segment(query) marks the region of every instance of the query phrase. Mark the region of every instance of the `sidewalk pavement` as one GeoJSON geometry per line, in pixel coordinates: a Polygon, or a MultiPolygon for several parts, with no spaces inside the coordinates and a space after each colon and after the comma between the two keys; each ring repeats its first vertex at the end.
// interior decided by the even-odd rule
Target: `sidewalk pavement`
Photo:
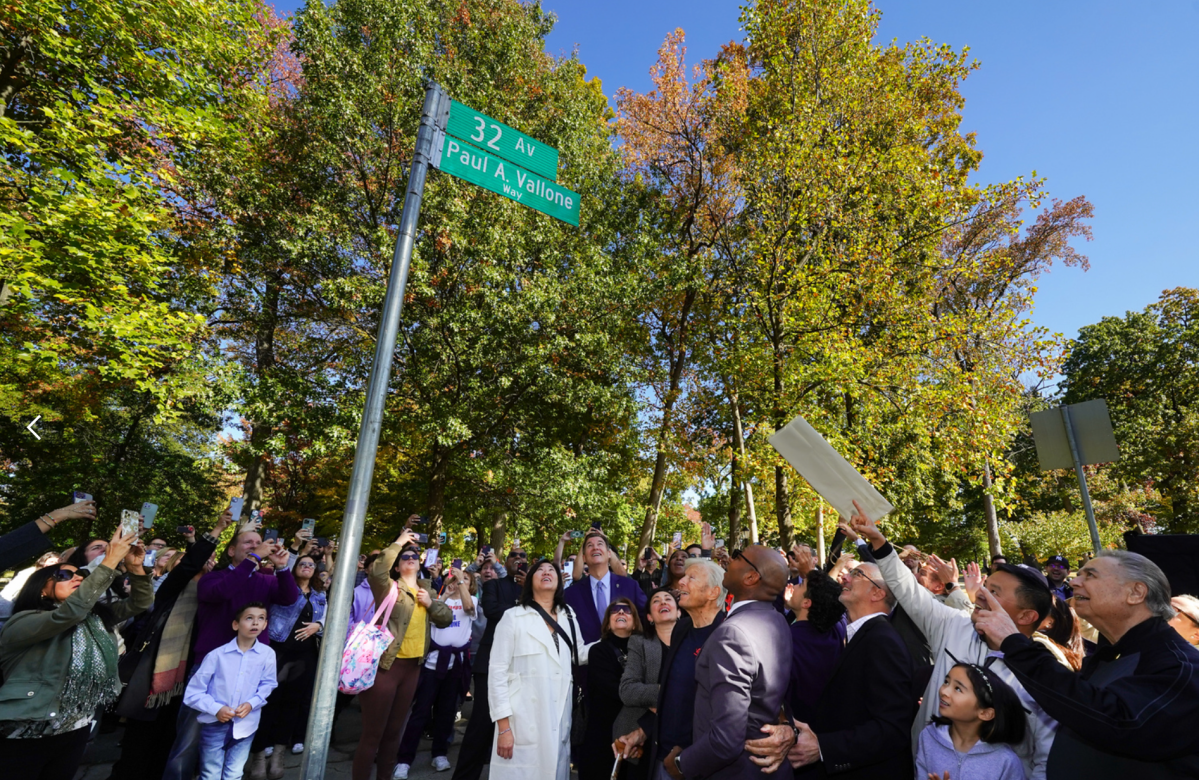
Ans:
{"type": "MultiPolygon", "coordinates": [[[[325,777],[329,780],[350,780],[352,759],[361,729],[361,711],[356,700],[342,714],[338,720],[330,747],[325,777]]],[[[124,728],[118,728],[111,733],[101,734],[89,745],[76,780],[107,780],[113,764],[120,756],[120,740],[124,728]]],[[[453,770],[439,773],[432,769],[429,741],[423,740],[409,774],[410,780],[449,780],[453,770]]],[[[455,735],[448,754],[451,765],[455,764],[462,737],[473,703],[468,701],[463,704],[461,715],[455,726],[455,735]]],[[[292,755],[288,747],[285,759],[286,773],[283,780],[299,780],[301,755],[292,755]]],[[[488,773],[485,768],[482,778],[488,778],[488,773]]]]}

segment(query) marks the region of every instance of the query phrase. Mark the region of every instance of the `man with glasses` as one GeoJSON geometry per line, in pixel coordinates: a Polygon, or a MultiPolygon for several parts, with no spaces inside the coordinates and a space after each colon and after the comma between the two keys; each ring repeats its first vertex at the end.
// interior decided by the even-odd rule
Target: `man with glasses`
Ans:
{"type": "Polygon", "coordinates": [[[1068,601],[1073,595],[1073,590],[1068,583],[1069,565],[1066,558],[1061,555],[1053,555],[1046,562],[1046,575],[1052,592],[1057,595],[1064,601],[1068,601]]]}
{"type": "MultiPolygon", "coordinates": [[[[479,601],[487,624],[476,654],[472,658],[473,704],[453,775],[453,780],[478,780],[484,766],[490,761],[494,728],[491,718],[488,697],[488,667],[495,630],[505,612],[518,604],[525,580],[527,564],[527,552],[515,546],[509,551],[505,564],[507,576],[483,580],[479,601]]],[[[495,565],[495,554],[489,551],[484,557],[483,569],[487,570],[495,565]]]]}

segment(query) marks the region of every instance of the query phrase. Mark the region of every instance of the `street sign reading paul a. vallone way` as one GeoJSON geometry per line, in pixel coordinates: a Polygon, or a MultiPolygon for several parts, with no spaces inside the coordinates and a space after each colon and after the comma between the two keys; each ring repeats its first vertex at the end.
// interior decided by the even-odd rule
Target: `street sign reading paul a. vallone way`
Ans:
{"type": "Polygon", "coordinates": [[[558,169],[558,154],[557,150],[456,101],[451,101],[446,131],[450,135],[465,141],[489,153],[518,164],[523,168],[551,181],[556,181],[558,169]]]}
{"type": "Polygon", "coordinates": [[[487,153],[453,137],[445,136],[438,166],[441,170],[577,227],[579,223],[580,199],[578,194],[525,170],[513,163],[487,153]]]}

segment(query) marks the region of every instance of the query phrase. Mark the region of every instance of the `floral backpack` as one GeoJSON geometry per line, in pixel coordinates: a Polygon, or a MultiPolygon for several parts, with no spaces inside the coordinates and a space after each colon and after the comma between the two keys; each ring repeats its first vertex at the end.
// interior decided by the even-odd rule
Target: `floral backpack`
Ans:
{"type": "Polygon", "coordinates": [[[346,643],[340,668],[338,689],[345,694],[357,694],[373,686],[377,674],[379,661],[394,638],[387,627],[399,592],[394,582],[388,595],[368,622],[358,622],[346,643]],[[382,623],[377,625],[382,615],[382,623]]]}

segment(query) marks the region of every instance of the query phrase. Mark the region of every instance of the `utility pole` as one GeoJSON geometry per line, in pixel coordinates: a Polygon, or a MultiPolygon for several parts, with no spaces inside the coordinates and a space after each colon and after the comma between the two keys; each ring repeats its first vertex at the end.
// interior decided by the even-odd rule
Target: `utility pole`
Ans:
{"type": "Polygon", "coordinates": [[[344,563],[356,560],[362,543],[365,516],[369,499],[386,396],[388,390],[406,283],[426,177],[432,161],[435,131],[442,129],[448,102],[439,85],[430,81],[427,87],[387,290],[379,326],[376,350],[366,392],[366,397],[340,536],[341,546],[339,558],[343,563],[335,569],[321,652],[317,668],[315,689],[300,773],[303,780],[324,780],[340,667],[354,589],[355,568],[344,563]]]}

